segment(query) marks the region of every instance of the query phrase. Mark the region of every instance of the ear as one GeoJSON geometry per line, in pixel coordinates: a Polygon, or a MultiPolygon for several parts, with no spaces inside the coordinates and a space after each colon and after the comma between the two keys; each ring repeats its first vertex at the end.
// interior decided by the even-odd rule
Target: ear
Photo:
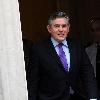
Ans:
{"type": "Polygon", "coordinates": [[[68,29],[68,33],[70,29],[70,24],[68,24],[67,31],[68,29]]]}
{"type": "Polygon", "coordinates": [[[51,26],[49,25],[47,25],[47,29],[50,34],[51,32],[51,26]]]}
{"type": "Polygon", "coordinates": [[[68,29],[70,30],[70,23],[68,29]]]}

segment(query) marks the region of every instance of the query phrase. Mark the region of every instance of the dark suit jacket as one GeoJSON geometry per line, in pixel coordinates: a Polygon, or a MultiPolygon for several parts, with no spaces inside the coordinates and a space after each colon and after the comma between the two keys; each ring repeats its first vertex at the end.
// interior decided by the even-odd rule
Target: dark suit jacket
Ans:
{"type": "Polygon", "coordinates": [[[71,39],[67,39],[69,49],[70,53],[70,71],[68,72],[65,71],[57,54],[50,39],[48,39],[40,43],[32,46],[32,57],[30,58],[30,62],[27,71],[27,80],[28,86],[29,100],[68,100],[70,94],[69,89],[70,85],[74,91],[77,92],[78,92],[78,80],[81,79],[84,86],[86,90],[86,95],[87,93],[88,98],[97,98],[97,86],[95,80],[94,73],[93,75],[93,70],[90,63],[84,50],[80,44],[79,41],[74,41],[71,39]]]}

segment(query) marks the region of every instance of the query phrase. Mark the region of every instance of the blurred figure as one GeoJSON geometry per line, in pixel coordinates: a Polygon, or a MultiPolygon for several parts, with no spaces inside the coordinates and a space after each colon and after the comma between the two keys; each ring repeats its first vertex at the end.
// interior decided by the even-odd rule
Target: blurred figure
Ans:
{"type": "Polygon", "coordinates": [[[86,46],[86,51],[88,55],[92,65],[94,69],[95,76],[97,80],[98,87],[99,91],[99,99],[100,97],[100,80],[99,76],[100,70],[100,18],[92,20],[91,19],[90,26],[90,34],[92,38],[92,42],[87,48],[86,46]]]}

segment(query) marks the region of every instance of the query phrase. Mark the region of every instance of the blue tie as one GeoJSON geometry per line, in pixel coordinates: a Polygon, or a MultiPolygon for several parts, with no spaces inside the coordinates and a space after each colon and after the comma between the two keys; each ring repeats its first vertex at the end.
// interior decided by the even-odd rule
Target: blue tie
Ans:
{"type": "Polygon", "coordinates": [[[58,45],[59,51],[59,56],[65,70],[68,71],[68,65],[65,53],[63,50],[62,45],[63,47],[63,43],[59,43],[58,45]]]}

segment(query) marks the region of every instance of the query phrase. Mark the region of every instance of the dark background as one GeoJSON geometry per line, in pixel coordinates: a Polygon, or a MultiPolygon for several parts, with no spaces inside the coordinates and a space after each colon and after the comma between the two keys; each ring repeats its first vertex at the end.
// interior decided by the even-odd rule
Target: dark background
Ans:
{"type": "Polygon", "coordinates": [[[30,59],[32,43],[35,42],[39,41],[43,39],[49,35],[46,28],[47,24],[47,21],[50,14],[56,11],[63,11],[69,14],[70,18],[71,27],[70,28],[70,33],[71,37],[74,37],[79,39],[83,41],[85,45],[86,43],[92,40],[90,35],[89,28],[89,23],[92,18],[96,18],[100,17],[100,11],[99,13],[100,7],[100,0],[19,0],[19,5],[21,25],[22,31],[23,45],[25,61],[25,66],[26,70],[27,70],[30,59]]]}
{"type": "Polygon", "coordinates": [[[90,22],[91,18],[100,17],[100,11],[99,13],[100,7],[100,0],[19,0],[19,7],[20,11],[21,21],[22,28],[23,38],[31,40],[34,42],[38,41],[48,36],[48,33],[46,28],[48,17],[50,14],[56,11],[64,11],[68,13],[69,13],[71,21],[71,25],[70,32],[71,36],[74,37],[78,38],[84,41],[85,42],[91,40],[89,33],[89,20],[90,22]]]}

